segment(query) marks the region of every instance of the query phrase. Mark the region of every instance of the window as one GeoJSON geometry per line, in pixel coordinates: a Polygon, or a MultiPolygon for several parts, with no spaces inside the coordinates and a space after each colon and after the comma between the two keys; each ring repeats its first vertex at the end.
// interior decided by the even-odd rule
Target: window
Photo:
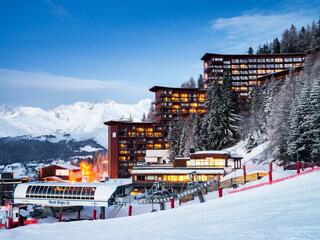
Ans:
{"type": "Polygon", "coordinates": [[[249,64],[249,68],[257,68],[257,65],[255,64],[249,64]]]}
{"type": "Polygon", "coordinates": [[[151,176],[147,176],[144,178],[148,181],[155,181],[156,180],[156,176],[155,176],[149,175],[151,176]]]}
{"type": "Polygon", "coordinates": [[[265,74],[266,73],[264,69],[259,69],[257,70],[258,74],[265,74]]]}

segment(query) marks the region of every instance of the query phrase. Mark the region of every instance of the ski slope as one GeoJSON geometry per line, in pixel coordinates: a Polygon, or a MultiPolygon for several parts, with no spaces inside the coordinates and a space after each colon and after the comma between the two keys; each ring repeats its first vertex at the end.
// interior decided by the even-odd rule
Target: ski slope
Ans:
{"type": "Polygon", "coordinates": [[[115,239],[119,240],[130,239],[171,239],[175,240],[196,239],[297,239],[320,239],[320,184],[320,172],[318,171],[280,183],[249,191],[228,195],[220,199],[213,199],[201,204],[194,204],[174,209],[169,209],[165,211],[134,216],[107,220],[87,221],[63,223],[44,224],[22,227],[16,229],[0,231],[0,239],[17,240],[27,239],[38,240],[60,240],[115,239]]]}

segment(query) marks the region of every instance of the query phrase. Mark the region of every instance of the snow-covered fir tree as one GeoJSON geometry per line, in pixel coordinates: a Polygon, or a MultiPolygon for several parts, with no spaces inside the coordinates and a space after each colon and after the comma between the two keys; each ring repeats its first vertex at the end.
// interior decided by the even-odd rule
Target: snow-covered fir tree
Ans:
{"type": "Polygon", "coordinates": [[[301,91],[297,94],[297,98],[295,100],[295,106],[290,115],[290,128],[288,140],[288,154],[291,160],[301,160],[309,162],[312,161],[319,161],[320,129],[320,87],[320,58],[319,54],[314,54],[309,57],[310,59],[306,61],[306,69],[301,78],[300,85],[301,91]]]}
{"type": "Polygon", "coordinates": [[[184,88],[196,88],[196,84],[194,78],[192,77],[187,81],[182,83],[181,87],[184,88]]]}
{"type": "Polygon", "coordinates": [[[285,81],[285,82],[281,87],[272,100],[272,104],[270,114],[269,118],[268,116],[267,133],[269,142],[269,147],[271,151],[273,158],[279,160],[286,161],[288,158],[287,141],[289,134],[290,127],[289,122],[290,118],[290,113],[293,107],[293,103],[295,96],[296,77],[292,71],[289,77],[285,81]]]}
{"type": "Polygon", "coordinates": [[[182,119],[178,118],[180,119],[174,120],[172,120],[169,124],[169,128],[167,137],[166,141],[167,140],[169,144],[169,153],[170,159],[174,159],[174,158],[179,156],[180,154],[180,143],[182,128],[183,124],[182,123],[182,119]]]}
{"type": "Polygon", "coordinates": [[[235,114],[232,108],[232,102],[231,97],[227,88],[225,84],[220,84],[214,80],[207,89],[206,101],[205,102],[206,113],[203,118],[202,124],[201,135],[201,145],[203,149],[208,150],[217,149],[221,149],[227,146],[234,144],[238,139],[239,134],[238,133],[239,129],[238,126],[239,116],[235,114]]]}
{"type": "Polygon", "coordinates": [[[193,120],[192,116],[189,116],[182,121],[182,126],[181,133],[179,141],[179,157],[185,157],[189,156],[191,146],[193,145],[192,140],[193,142],[192,136],[192,132],[193,120]]]}
{"type": "Polygon", "coordinates": [[[200,116],[198,115],[196,115],[193,120],[192,137],[192,146],[194,150],[198,151],[203,149],[201,144],[202,142],[201,130],[202,126],[202,120],[200,116]]]}

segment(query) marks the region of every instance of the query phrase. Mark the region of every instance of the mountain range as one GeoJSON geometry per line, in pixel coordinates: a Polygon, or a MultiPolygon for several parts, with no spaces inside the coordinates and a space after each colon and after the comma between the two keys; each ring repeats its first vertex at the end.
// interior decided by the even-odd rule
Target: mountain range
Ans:
{"type": "Polygon", "coordinates": [[[18,107],[11,109],[4,105],[0,105],[0,163],[7,164],[18,162],[25,163],[34,161],[39,162],[49,162],[53,160],[69,160],[77,158],[82,158],[94,156],[96,151],[106,150],[107,144],[108,128],[104,124],[105,121],[123,118],[131,118],[135,121],[141,121],[143,114],[147,114],[152,100],[144,99],[135,104],[121,104],[110,100],[98,103],[83,102],[79,102],[69,105],[61,105],[53,109],[48,110],[32,107],[18,107]]]}
{"type": "Polygon", "coordinates": [[[105,102],[97,103],[83,102],[79,102],[69,105],[61,105],[53,109],[48,110],[32,107],[18,107],[11,109],[4,105],[0,105],[0,137],[12,137],[26,135],[36,137],[47,135],[52,135],[62,138],[67,134],[72,138],[76,140],[83,140],[92,139],[101,145],[106,147],[107,141],[107,127],[103,124],[105,121],[123,118],[128,118],[131,116],[134,121],[140,121],[144,113],[147,114],[151,103],[151,99],[144,99],[135,104],[122,104],[109,100],[105,102]]]}

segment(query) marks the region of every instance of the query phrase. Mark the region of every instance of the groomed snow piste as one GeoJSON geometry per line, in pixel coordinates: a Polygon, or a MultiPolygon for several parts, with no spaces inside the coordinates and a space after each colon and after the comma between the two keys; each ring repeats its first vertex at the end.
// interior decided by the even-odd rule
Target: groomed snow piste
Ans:
{"type": "Polygon", "coordinates": [[[294,239],[320,239],[320,184],[320,172],[318,171],[280,183],[249,191],[228,195],[220,199],[209,200],[202,204],[195,204],[159,212],[108,220],[87,221],[63,223],[52,223],[35,225],[0,231],[0,239],[13,240],[62,240],[115,239],[119,240],[130,239],[168,239],[172,240],[199,239],[294,239]]]}

